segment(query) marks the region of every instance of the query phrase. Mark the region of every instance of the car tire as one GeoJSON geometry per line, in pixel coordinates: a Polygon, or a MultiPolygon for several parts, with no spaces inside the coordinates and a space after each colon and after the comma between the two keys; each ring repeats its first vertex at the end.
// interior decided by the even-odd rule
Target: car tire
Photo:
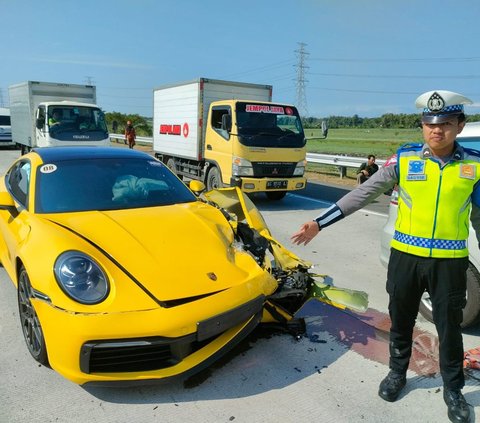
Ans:
{"type": "MultiPolygon", "coordinates": [[[[463,310],[463,320],[461,324],[461,328],[466,328],[471,326],[477,322],[480,316],[480,274],[476,268],[470,263],[467,272],[467,302],[465,307],[463,310]]],[[[421,301],[419,311],[422,316],[428,321],[433,322],[432,305],[428,293],[425,293],[421,301]]]]}
{"type": "Polygon", "coordinates": [[[217,167],[213,166],[215,167],[211,167],[207,175],[206,186],[208,191],[218,188],[222,188],[223,186],[220,173],[217,167]]]}
{"type": "Polygon", "coordinates": [[[45,340],[39,319],[31,301],[32,295],[32,289],[28,275],[23,265],[19,274],[17,296],[20,321],[25,340],[29,351],[35,360],[45,366],[48,366],[48,358],[45,340]]]}
{"type": "Polygon", "coordinates": [[[274,191],[270,192],[267,192],[265,193],[268,199],[273,201],[277,201],[282,199],[286,196],[286,192],[284,191],[274,191]]]}
{"type": "Polygon", "coordinates": [[[169,158],[166,163],[166,166],[170,171],[176,175],[177,173],[177,168],[175,162],[173,158],[169,158]]]}

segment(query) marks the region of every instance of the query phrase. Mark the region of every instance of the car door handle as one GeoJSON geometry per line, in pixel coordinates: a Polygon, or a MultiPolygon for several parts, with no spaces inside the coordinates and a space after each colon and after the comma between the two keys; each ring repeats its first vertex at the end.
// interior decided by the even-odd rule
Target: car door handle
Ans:
{"type": "Polygon", "coordinates": [[[213,150],[211,145],[209,144],[207,144],[206,148],[207,146],[207,150],[213,150]]]}

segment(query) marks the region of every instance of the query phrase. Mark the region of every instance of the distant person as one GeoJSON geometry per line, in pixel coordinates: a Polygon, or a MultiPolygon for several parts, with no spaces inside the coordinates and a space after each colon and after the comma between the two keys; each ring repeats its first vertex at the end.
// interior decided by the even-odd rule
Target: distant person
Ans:
{"type": "Polygon", "coordinates": [[[378,171],[379,168],[375,161],[376,160],[375,155],[371,154],[368,158],[367,162],[362,163],[360,167],[357,172],[357,183],[360,184],[364,183],[365,181],[371,177],[374,173],[378,171]]]}
{"type": "Polygon", "coordinates": [[[118,122],[115,120],[113,120],[112,125],[112,130],[115,134],[117,132],[118,126],[118,122]]]}
{"type": "Polygon", "coordinates": [[[58,109],[54,109],[51,117],[49,118],[48,123],[50,127],[61,124],[61,114],[59,110],[58,109]]]}
{"type": "Polygon", "coordinates": [[[325,228],[364,207],[388,189],[398,184],[401,194],[398,198],[398,210],[387,273],[386,290],[389,296],[388,308],[391,322],[389,348],[389,372],[379,385],[378,394],[384,401],[395,402],[407,383],[407,372],[412,352],[412,336],[423,293],[428,291],[431,301],[434,321],[439,339],[439,364],[443,385],[443,399],[447,406],[448,417],[451,422],[466,423],[471,421],[470,408],[461,391],[465,383],[463,367],[464,353],[461,324],[466,303],[467,270],[469,266],[468,240],[469,236],[469,220],[480,240],[480,154],[477,150],[463,148],[455,139],[465,126],[464,104],[472,104],[472,100],[453,92],[440,90],[427,92],[419,96],[414,104],[423,111],[421,119],[424,143],[403,145],[373,176],[340,199],[314,219],[304,223],[292,237],[293,243],[306,245],[325,228]]]}
{"type": "Polygon", "coordinates": [[[328,134],[328,124],[326,120],[322,120],[321,126],[322,132],[322,134],[323,138],[327,138],[328,134]]]}
{"type": "Polygon", "coordinates": [[[130,120],[127,121],[127,125],[125,128],[125,140],[131,150],[135,146],[136,134],[135,129],[132,124],[130,120]]]}

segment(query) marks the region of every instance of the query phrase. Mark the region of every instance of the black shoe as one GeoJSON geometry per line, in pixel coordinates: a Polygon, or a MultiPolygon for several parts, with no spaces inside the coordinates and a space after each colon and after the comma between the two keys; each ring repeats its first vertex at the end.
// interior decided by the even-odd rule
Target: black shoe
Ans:
{"type": "Polygon", "coordinates": [[[391,370],[388,375],[384,378],[380,384],[378,394],[380,397],[386,401],[393,402],[397,399],[401,391],[406,383],[406,375],[402,373],[398,373],[392,370],[391,370]]]}
{"type": "Polygon", "coordinates": [[[443,395],[445,403],[448,407],[448,416],[451,422],[460,423],[468,423],[470,420],[470,410],[468,405],[465,399],[460,390],[454,390],[444,389],[443,395]]]}

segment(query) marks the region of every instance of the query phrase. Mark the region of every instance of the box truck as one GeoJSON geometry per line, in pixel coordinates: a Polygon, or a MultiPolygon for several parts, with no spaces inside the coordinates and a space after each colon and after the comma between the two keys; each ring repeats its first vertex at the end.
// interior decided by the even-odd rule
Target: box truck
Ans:
{"type": "Polygon", "coordinates": [[[269,199],[276,200],[283,198],[288,191],[298,190],[305,187],[306,141],[298,111],[293,105],[272,103],[272,86],[201,78],[192,81],[154,88],[154,128],[153,147],[155,155],[180,177],[203,181],[208,189],[226,186],[237,186],[247,193],[265,192],[269,199]]]}
{"type": "Polygon", "coordinates": [[[15,144],[12,140],[11,125],[10,111],[8,108],[0,107],[0,146],[15,146],[15,144]]]}
{"type": "Polygon", "coordinates": [[[110,145],[109,135],[103,112],[96,104],[96,87],[89,85],[84,85],[28,81],[9,87],[10,108],[13,142],[19,145],[23,154],[34,147],[41,147],[75,145],[110,145]]]}

